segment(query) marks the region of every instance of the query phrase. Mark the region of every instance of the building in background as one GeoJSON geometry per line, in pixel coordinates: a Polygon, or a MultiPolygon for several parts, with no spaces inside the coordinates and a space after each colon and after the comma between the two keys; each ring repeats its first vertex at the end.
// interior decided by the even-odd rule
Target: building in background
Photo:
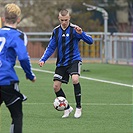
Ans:
{"type": "MultiPolygon", "coordinates": [[[[113,33],[114,32],[132,32],[133,20],[133,1],[131,0],[100,0],[96,1],[98,0],[93,0],[96,4],[97,2],[97,6],[104,8],[108,13],[109,14],[108,25],[108,31],[113,33]]],[[[101,24],[103,24],[103,20],[102,18],[98,12],[97,11],[94,15],[94,17],[99,18],[101,22],[101,24]]]]}

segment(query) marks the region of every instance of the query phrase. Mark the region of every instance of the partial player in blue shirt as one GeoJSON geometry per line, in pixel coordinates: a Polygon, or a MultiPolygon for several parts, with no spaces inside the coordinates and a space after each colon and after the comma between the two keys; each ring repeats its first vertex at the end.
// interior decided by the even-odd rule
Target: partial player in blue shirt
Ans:
{"type": "Polygon", "coordinates": [[[26,46],[27,44],[27,39],[26,34],[21,31],[17,30],[17,25],[20,21],[21,10],[17,5],[12,3],[13,4],[7,4],[4,9],[4,13],[2,19],[4,23],[4,25],[0,30],[0,105],[1,105],[3,101],[6,105],[10,113],[12,120],[11,124],[10,133],[22,133],[22,123],[23,116],[22,105],[22,101],[24,101],[27,99],[25,95],[21,94],[19,88],[18,83],[19,85],[19,80],[14,68],[17,59],[19,60],[20,64],[23,69],[25,73],[25,77],[33,82],[35,82],[36,78],[31,69],[30,59],[28,55],[26,46]]]}
{"type": "Polygon", "coordinates": [[[5,26],[0,29],[0,44],[1,42],[0,49],[0,85],[9,85],[13,82],[19,82],[18,76],[17,75],[14,69],[14,68],[16,61],[17,57],[22,67],[25,72],[27,80],[28,79],[33,80],[35,76],[32,72],[29,58],[26,48],[27,43],[27,39],[26,34],[20,31],[15,28],[9,26],[5,26]]]}
{"type": "Polygon", "coordinates": [[[66,66],[72,63],[76,60],[80,60],[81,62],[80,52],[78,46],[78,44],[81,39],[87,43],[92,45],[93,41],[92,37],[88,35],[83,31],[81,33],[76,32],[81,28],[71,23],[70,22],[68,26],[64,31],[61,25],[57,26],[53,31],[52,36],[50,40],[49,44],[44,54],[40,60],[40,61],[44,62],[52,55],[56,48],[57,48],[57,61],[56,63],[57,67],[62,66],[66,66]]]}
{"type": "MultiPolygon", "coordinates": [[[[55,72],[54,77],[54,83],[53,87],[56,95],[57,97],[61,96],[66,98],[66,96],[62,88],[61,87],[62,83],[68,83],[69,79],[69,76],[71,76],[72,81],[74,89],[74,91],[76,106],[74,117],[77,118],[81,117],[82,113],[81,100],[81,88],[79,80],[80,72],[80,68],[82,59],[81,58],[78,44],[81,39],[90,45],[93,44],[93,40],[91,36],[86,34],[82,29],[82,28],[78,26],[71,23],[70,22],[70,15],[68,11],[69,10],[64,9],[59,12],[58,20],[59,18],[60,25],[54,28],[49,44],[39,62],[40,67],[42,67],[50,56],[53,54],[56,49],[57,49],[57,59],[55,72]]],[[[73,109],[69,104],[68,106],[64,112],[64,115],[61,117],[64,118],[69,117],[69,115],[73,110],[73,109]]]]}

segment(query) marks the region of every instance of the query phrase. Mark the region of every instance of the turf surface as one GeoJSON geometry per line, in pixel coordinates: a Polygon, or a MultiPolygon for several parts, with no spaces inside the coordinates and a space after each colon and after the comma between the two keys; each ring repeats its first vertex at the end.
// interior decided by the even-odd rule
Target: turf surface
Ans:
{"type": "MultiPolygon", "coordinates": [[[[82,88],[82,102],[83,114],[80,119],[76,119],[73,117],[74,113],[73,111],[68,119],[61,119],[63,112],[55,110],[52,104],[54,100],[55,96],[52,86],[53,86],[53,74],[44,72],[40,72],[37,70],[33,72],[36,74],[37,80],[35,83],[29,82],[31,81],[26,81],[24,73],[20,68],[16,68],[16,72],[18,73],[20,80],[20,86],[21,92],[25,94],[29,99],[23,103],[24,120],[23,121],[23,132],[26,133],[65,133],[63,132],[70,133],[133,133],[132,123],[133,115],[132,108],[133,104],[132,93],[133,95],[132,88],[133,79],[132,74],[132,66],[121,65],[103,64],[93,64],[84,63],[82,66],[81,76],[94,79],[94,80],[85,79],[80,77],[80,81],[82,88]],[[116,83],[121,83],[118,85],[107,82],[112,81],[116,83]],[[107,81],[106,83],[101,81],[107,81]]],[[[10,115],[7,109],[3,103],[0,110],[0,133],[8,133],[11,121],[10,115]]],[[[75,108],[75,103],[72,83],[70,77],[70,81],[68,85],[63,84],[63,88],[66,93],[69,102],[71,106],[75,108]]],[[[35,62],[32,67],[37,69],[46,70],[54,72],[55,64],[51,64],[47,63],[44,67],[40,68],[35,62]]]]}

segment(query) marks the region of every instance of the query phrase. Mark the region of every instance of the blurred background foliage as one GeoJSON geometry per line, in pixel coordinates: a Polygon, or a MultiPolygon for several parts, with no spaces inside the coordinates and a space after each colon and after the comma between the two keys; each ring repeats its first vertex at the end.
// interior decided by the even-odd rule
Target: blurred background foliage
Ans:
{"type": "Polygon", "coordinates": [[[132,32],[132,28],[133,24],[132,19],[133,15],[132,14],[133,9],[132,4],[133,4],[132,0],[3,0],[5,1],[1,0],[0,1],[1,17],[2,15],[2,8],[3,8],[5,4],[14,2],[20,6],[22,11],[22,20],[19,26],[22,30],[33,32],[33,31],[40,32],[48,32],[53,30],[53,28],[59,24],[58,17],[58,13],[61,9],[65,8],[70,10],[71,14],[71,22],[78,25],[82,27],[84,31],[91,32],[103,32],[104,30],[104,23],[102,13],[95,11],[87,11],[86,7],[84,5],[83,7],[83,2],[87,3],[88,4],[104,8],[109,14],[109,18],[108,22],[109,26],[109,32],[114,32],[118,31],[127,32],[132,32]],[[119,23],[117,19],[117,11],[119,10],[123,10],[127,8],[128,5],[128,10],[128,11],[131,17],[129,17],[129,21],[127,22],[119,23]],[[128,4],[125,4],[123,3],[127,3],[128,4]],[[118,4],[121,3],[122,3],[122,4],[118,4]]]}

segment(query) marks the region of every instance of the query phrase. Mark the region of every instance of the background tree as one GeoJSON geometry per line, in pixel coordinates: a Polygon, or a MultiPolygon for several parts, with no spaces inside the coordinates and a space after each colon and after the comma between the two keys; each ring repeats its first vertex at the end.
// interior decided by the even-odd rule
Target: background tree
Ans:
{"type": "Polygon", "coordinates": [[[109,13],[109,22],[108,20],[109,27],[109,31],[113,32],[117,31],[128,32],[132,32],[133,20],[133,1],[131,0],[81,0],[4,0],[0,0],[0,14],[5,4],[14,2],[20,5],[22,10],[22,22],[27,21],[22,26],[20,22],[20,24],[22,29],[30,31],[36,31],[43,32],[52,31],[53,28],[59,24],[58,19],[58,13],[60,9],[65,8],[69,9],[71,12],[71,22],[76,24],[82,27],[84,31],[97,32],[95,31],[102,32],[103,30],[103,19],[102,14],[97,12],[98,11],[87,11],[85,6],[82,5],[83,1],[84,2],[88,4],[97,6],[102,7],[109,13]],[[119,22],[117,16],[117,11],[125,9],[125,7],[120,5],[117,1],[124,1],[128,3],[129,21],[128,25],[124,25],[124,31],[122,30],[122,26],[119,22]],[[31,26],[34,25],[33,27],[31,26]]]}
{"type": "Polygon", "coordinates": [[[58,13],[62,8],[66,8],[70,10],[71,10],[72,22],[83,27],[84,30],[89,31],[94,31],[94,30],[98,31],[98,29],[102,30],[101,29],[103,28],[98,28],[100,25],[99,20],[96,21],[96,22],[90,18],[92,13],[87,11],[85,7],[81,4],[85,1],[81,0],[57,0],[51,1],[45,0],[41,1],[43,0],[34,1],[30,2],[30,1],[27,2],[23,0],[20,0],[20,2],[23,7],[22,9],[23,13],[23,18],[27,18],[31,16],[32,16],[32,20],[37,26],[36,28],[32,28],[31,30],[40,31],[52,31],[53,28],[59,24],[58,19],[58,13]],[[96,26],[91,26],[91,27],[89,30],[90,24],[98,25],[96,26]]]}

